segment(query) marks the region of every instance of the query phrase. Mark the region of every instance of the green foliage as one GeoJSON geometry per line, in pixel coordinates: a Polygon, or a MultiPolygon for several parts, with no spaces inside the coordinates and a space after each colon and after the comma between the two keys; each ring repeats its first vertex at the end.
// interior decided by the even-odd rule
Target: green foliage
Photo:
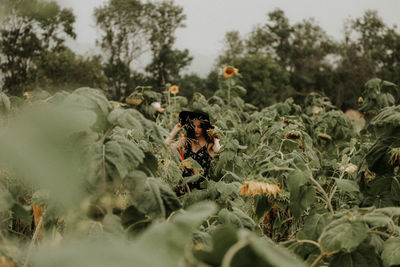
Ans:
{"type": "Polygon", "coordinates": [[[400,263],[399,250],[400,240],[397,236],[397,238],[394,237],[389,239],[385,241],[383,250],[382,255],[384,266],[388,266],[399,265],[400,263]]]}
{"type": "Polygon", "coordinates": [[[321,245],[325,252],[329,253],[336,252],[342,249],[345,251],[350,252],[360,245],[367,237],[367,227],[363,222],[356,219],[343,217],[342,218],[335,220],[329,224],[324,228],[324,232],[320,235],[320,241],[321,245]]]}
{"type": "Polygon", "coordinates": [[[38,77],[38,69],[42,67],[40,58],[48,53],[57,53],[65,49],[64,42],[67,37],[76,38],[72,25],[75,21],[75,17],[70,9],[61,9],[58,3],[41,0],[16,2],[7,0],[1,3],[2,7],[8,10],[7,15],[1,18],[2,25],[0,31],[0,52],[5,59],[0,65],[0,70],[3,74],[4,90],[11,95],[16,95],[21,96],[26,91],[35,87],[38,77]]]}
{"type": "Polygon", "coordinates": [[[311,186],[307,185],[309,182],[309,178],[311,174],[310,170],[296,170],[289,174],[286,180],[287,185],[290,193],[290,208],[293,213],[295,217],[299,217],[301,215],[302,211],[309,207],[314,203],[315,199],[315,189],[311,186]]]}
{"type": "MultiPolygon", "coordinates": [[[[25,260],[41,266],[70,265],[100,266],[114,264],[185,266],[246,266],[250,262],[256,266],[301,266],[305,264],[362,265],[367,262],[375,266],[397,264],[396,250],[399,234],[398,219],[400,215],[398,206],[399,172],[396,154],[397,135],[393,134],[397,124],[395,107],[387,107],[378,112],[385,115],[378,121],[372,120],[370,126],[357,135],[344,115],[323,96],[314,93],[307,98],[304,106],[296,105],[292,99],[255,111],[239,95],[239,76],[223,79],[221,85],[230,87],[233,97],[221,94],[229,88],[223,87],[210,99],[197,92],[190,103],[185,97],[174,96],[167,101],[150,88],[138,87],[132,97],[142,97],[141,105],[133,106],[108,100],[102,91],[85,87],[70,92],[62,91],[53,95],[41,90],[28,91],[23,100],[2,95],[4,110],[0,115],[5,127],[0,132],[0,213],[2,238],[8,241],[18,236],[19,241],[38,239],[39,228],[33,220],[44,215],[40,250],[32,257],[17,256],[6,250],[1,254],[17,263],[25,260]],[[210,179],[202,182],[201,187],[178,197],[175,192],[178,186],[200,178],[202,172],[191,177],[182,177],[180,156],[166,147],[164,141],[167,131],[177,120],[172,113],[197,107],[210,113],[223,146],[213,159],[210,179]],[[153,118],[146,107],[158,99],[166,109],[153,118]],[[331,135],[331,140],[325,142],[317,136],[321,132],[331,135]],[[376,135],[373,127],[380,127],[381,135],[376,135]],[[45,214],[37,215],[38,208],[42,208],[45,214]],[[154,257],[153,249],[158,251],[158,257],[154,257]]],[[[17,251],[24,255],[24,247],[17,251]]]]}
{"type": "Polygon", "coordinates": [[[134,0],[113,0],[101,7],[95,9],[94,16],[96,20],[96,24],[104,34],[99,42],[100,46],[105,53],[104,60],[105,61],[104,72],[108,79],[108,95],[115,100],[120,101],[130,94],[130,90],[136,87],[137,75],[129,69],[134,59],[140,55],[143,49],[147,32],[146,28],[144,27],[147,22],[147,6],[140,1],[134,0]]]}
{"type": "Polygon", "coordinates": [[[70,91],[75,88],[84,87],[98,88],[102,89],[105,88],[106,78],[103,72],[101,62],[99,56],[85,57],[76,55],[74,52],[67,48],[57,51],[44,51],[35,61],[38,68],[36,79],[37,86],[50,92],[53,92],[61,90],[66,90],[70,91]]]}
{"type": "Polygon", "coordinates": [[[174,82],[179,79],[181,70],[190,64],[193,58],[189,54],[189,49],[182,50],[174,49],[175,37],[174,35],[176,30],[185,26],[183,21],[187,18],[183,13],[183,8],[174,4],[172,1],[164,1],[162,2],[152,4],[149,8],[150,13],[149,14],[150,21],[148,25],[149,29],[149,40],[152,57],[151,63],[146,67],[146,71],[150,73],[155,86],[162,87],[168,82],[174,82]]]}
{"type": "Polygon", "coordinates": [[[243,77],[240,82],[240,85],[247,89],[248,93],[242,98],[247,102],[259,107],[268,106],[286,98],[286,95],[282,95],[282,90],[289,86],[289,77],[288,73],[284,71],[280,65],[275,62],[268,56],[250,55],[244,56],[231,62],[233,65],[238,68],[243,77]]]}

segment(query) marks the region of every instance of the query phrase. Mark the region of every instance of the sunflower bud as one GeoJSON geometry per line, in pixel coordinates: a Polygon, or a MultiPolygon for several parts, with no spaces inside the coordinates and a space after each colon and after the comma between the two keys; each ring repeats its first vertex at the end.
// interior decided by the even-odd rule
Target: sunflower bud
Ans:
{"type": "Polygon", "coordinates": [[[327,141],[331,141],[332,139],[333,138],[329,135],[325,133],[318,133],[317,137],[322,140],[327,141]]]}

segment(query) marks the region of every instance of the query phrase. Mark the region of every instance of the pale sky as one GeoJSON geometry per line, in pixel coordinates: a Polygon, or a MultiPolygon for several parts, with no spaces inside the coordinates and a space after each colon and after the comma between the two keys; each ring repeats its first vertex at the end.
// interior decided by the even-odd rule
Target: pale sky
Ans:
{"type": "MultiPolygon", "coordinates": [[[[376,9],[379,15],[388,26],[400,25],[400,0],[288,0],[175,0],[176,4],[183,6],[187,18],[185,22],[186,27],[176,31],[177,38],[175,47],[181,49],[187,48],[194,59],[192,63],[184,72],[195,72],[202,76],[207,74],[215,62],[217,56],[223,48],[222,43],[226,32],[237,29],[244,38],[256,24],[265,24],[268,18],[266,14],[278,7],[282,9],[292,25],[305,19],[312,18],[332,37],[339,41],[342,37],[343,23],[346,19],[361,17],[366,9],[376,9]]],[[[57,0],[62,6],[72,8],[77,18],[75,29],[78,39],[67,43],[71,48],[82,54],[88,54],[99,51],[94,42],[100,37],[100,33],[96,29],[93,14],[93,9],[109,1],[105,0],[57,0]]],[[[139,64],[143,66],[148,63],[146,58],[142,58],[139,64]]]]}

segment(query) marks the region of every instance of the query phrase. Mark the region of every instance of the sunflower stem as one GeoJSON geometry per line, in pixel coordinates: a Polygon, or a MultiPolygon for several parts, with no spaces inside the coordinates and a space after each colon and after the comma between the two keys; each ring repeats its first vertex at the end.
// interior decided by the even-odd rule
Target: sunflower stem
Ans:
{"type": "Polygon", "coordinates": [[[231,106],[230,101],[230,93],[231,87],[229,83],[228,90],[228,107],[230,107],[231,106]]]}

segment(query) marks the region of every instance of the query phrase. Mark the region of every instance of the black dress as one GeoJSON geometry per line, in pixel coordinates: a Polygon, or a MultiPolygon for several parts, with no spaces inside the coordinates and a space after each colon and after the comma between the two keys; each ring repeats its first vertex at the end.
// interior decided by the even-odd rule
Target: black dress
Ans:
{"type": "MultiPolygon", "coordinates": [[[[201,149],[196,152],[195,153],[192,149],[191,142],[188,142],[186,148],[184,152],[184,158],[186,159],[190,157],[199,163],[202,168],[203,168],[204,172],[203,177],[200,178],[200,179],[193,183],[188,183],[188,185],[191,190],[195,188],[200,189],[200,183],[204,181],[208,177],[208,173],[210,166],[212,158],[210,154],[208,152],[208,143],[201,148],[201,149]]],[[[183,171],[182,176],[186,177],[194,175],[193,170],[185,168],[183,171]]]]}

